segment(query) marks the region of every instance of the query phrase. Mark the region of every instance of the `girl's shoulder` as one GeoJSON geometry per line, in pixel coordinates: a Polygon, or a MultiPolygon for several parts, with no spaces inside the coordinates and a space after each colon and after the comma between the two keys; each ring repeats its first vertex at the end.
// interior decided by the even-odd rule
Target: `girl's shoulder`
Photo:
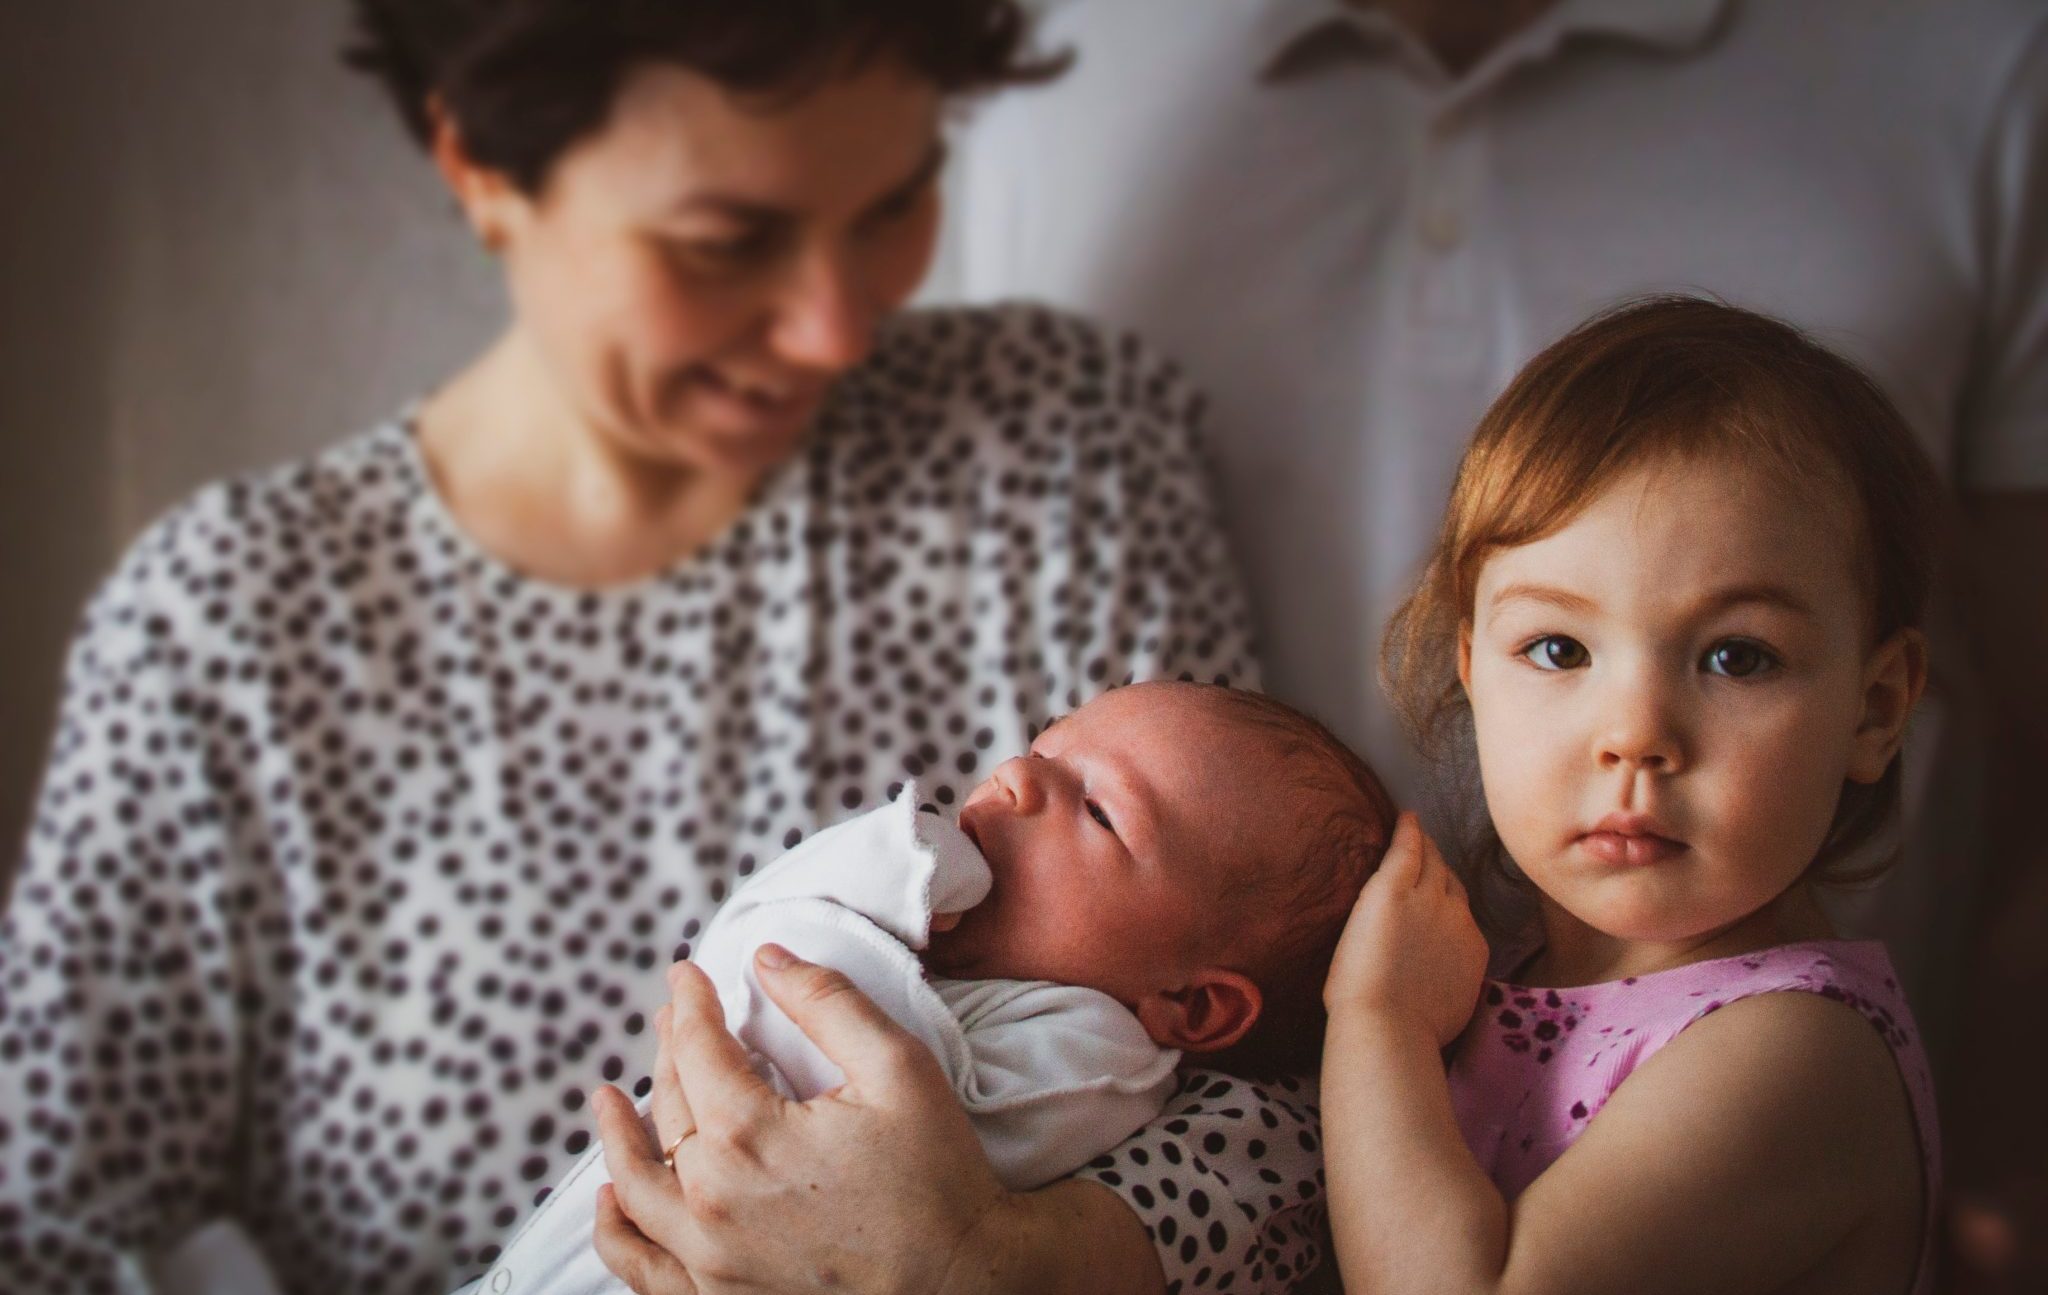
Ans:
{"type": "Polygon", "coordinates": [[[1452,1066],[1453,1101],[1468,1143],[1502,1191],[1514,1198],[1585,1136],[1627,1162],[1649,1135],[1714,1139],[1716,1156],[1764,1156],[1788,1129],[1803,1146],[1842,1144],[1845,1154],[1918,1154],[1928,1200],[1940,1151],[1931,1082],[1912,1018],[1881,944],[1819,940],[1698,963],[1650,975],[1572,988],[1535,988],[1492,980],[1452,1066]],[[1901,1142],[1878,1145],[1870,1125],[1901,1120],[1901,1142]],[[1669,1121],[1673,1110],[1687,1110],[1686,1120],[1669,1121]]]}

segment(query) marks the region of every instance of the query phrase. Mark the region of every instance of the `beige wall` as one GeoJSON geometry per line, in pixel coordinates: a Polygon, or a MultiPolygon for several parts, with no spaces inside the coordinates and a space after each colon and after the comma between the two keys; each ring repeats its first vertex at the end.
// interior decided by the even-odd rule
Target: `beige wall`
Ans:
{"type": "Polygon", "coordinates": [[[50,728],[63,645],[85,596],[132,536],[160,511],[207,479],[295,455],[367,424],[451,369],[485,340],[498,316],[498,285],[372,86],[338,66],[343,0],[67,0],[66,4],[0,5],[0,446],[0,624],[0,877],[11,869],[50,728]]]}

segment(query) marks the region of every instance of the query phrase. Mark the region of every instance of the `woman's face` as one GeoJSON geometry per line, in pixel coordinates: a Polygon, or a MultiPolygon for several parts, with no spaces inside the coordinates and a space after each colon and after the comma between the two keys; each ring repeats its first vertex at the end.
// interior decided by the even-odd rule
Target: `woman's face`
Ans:
{"type": "Polygon", "coordinates": [[[503,256],[519,336],[571,416],[630,458],[680,468],[748,471],[774,466],[792,453],[834,379],[868,356],[878,323],[912,293],[928,266],[938,223],[939,95],[935,87],[883,59],[788,102],[741,99],[707,78],[672,65],[646,64],[625,77],[609,123],[562,154],[537,197],[529,198],[499,181],[469,196],[470,215],[503,256]]]}

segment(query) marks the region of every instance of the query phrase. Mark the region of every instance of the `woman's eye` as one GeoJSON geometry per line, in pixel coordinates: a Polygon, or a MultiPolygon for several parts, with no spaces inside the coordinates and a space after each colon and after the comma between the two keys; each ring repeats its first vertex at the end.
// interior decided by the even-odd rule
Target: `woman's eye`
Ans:
{"type": "Polygon", "coordinates": [[[772,253],[775,239],[770,233],[757,231],[729,238],[699,238],[683,240],[671,245],[680,253],[685,263],[699,268],[716,270],[739,268],[765,259],[772,253]]]}
{"type": "Polygon", "coordinates": [[[1108,816],[1096,802],[1089,799],[1086,803],[1087,811],[1094,820],[1106,830],[1114,832],[1114,828],[1108,816]]]}
{"type": "Polygon", "coordinates": [[[1771,653],[1758,644],[1744,640],[1728,640],[1709,647],[1700,664],[1707,672],[1731,678],[1747,678],[1764,671],[1778,664],[1771,653]]]}
{"type": "Polygon", "coordinates": [[[1540,669],[1558,671],[1578,669],[1587,663],[1589,655],[1584,646],[1570,637],[1559,635],[1548,635],[1533,641],[1520,654],[1540,669]]]}

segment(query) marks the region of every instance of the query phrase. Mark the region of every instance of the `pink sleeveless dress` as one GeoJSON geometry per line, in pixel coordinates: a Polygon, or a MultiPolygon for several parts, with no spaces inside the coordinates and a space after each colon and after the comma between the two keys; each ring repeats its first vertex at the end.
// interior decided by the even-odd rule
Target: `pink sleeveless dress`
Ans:
{"type": "Polygon", "coordinates": [[[1888,1044],[1906,1086],[1920,1143],[1927,1216],[1915,1294],[1932,1289],[1932,1221],[1938,1188],[1939,1138],[1932,1084],[1918,1034],[1882,944],[1833,940],[1793,944],[1618,981],[1563,989],[1528,988],[1499,981],[1486,982],[1478,1015],[1459,1044],[1449,1075],[1452,1100],[1465,1142],[1510,1202],[1570,1146],[1634,1069],[1694,1022],[1733,1001],[1773,992],[1813,993],[1847,1004],[1861,1013],[1888,1044]]]}

